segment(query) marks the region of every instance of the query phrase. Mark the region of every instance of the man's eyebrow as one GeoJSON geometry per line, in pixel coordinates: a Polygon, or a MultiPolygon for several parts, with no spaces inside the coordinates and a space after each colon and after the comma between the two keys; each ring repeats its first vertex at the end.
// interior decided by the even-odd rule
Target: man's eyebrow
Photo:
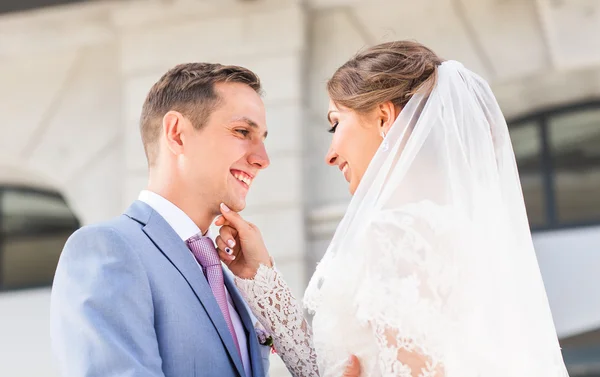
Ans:
{"type": "MultiPolygon", "coordinates": [[[[242,117],[234,120],[236,122],[243,122],[255,129],[259,129],[260,127],[257,123],[250,119],[246,117],[242,117]]],[[[265,131],[263,137],[266,138],[268,134],[268,131],[265,131]]]]}

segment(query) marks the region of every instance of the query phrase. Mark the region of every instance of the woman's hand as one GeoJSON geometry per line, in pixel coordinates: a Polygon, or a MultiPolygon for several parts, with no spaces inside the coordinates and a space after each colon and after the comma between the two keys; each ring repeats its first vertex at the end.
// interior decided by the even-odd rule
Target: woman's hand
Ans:
{"type": "Polygon", "coordinates": [[[356,356],[352,355],[350,358],[343,375],[340,377],[359,377],[360,375],[360,364],[356,356]]]}
{"type": "Polygon", "coordinates": [[[258,228],[253,224],[246,221],[237,213],[229,209],[225,204],[221,204],[221,211],[222,215],[215,221],[215,225],[221,226],[216,242],[220,258],[237,277],[244,279],[253,279],[258,269],[261,264],[272,267],[271,259],[258,228]]]}

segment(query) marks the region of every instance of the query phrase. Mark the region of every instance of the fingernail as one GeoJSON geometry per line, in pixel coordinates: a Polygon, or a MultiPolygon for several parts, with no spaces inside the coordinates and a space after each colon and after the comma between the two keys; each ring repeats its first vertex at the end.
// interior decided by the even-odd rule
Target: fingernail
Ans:
{"type": "Polygon", "coordinates": [[[233,255],[231,255],[231,260],[235,260],[237,258],[233,255]]]}
{"type": "Polygon", "coordinates": [[[348,366],[352,366],[354,363],[354,359],[351,355],[348,360],[348,366]]]}
{"type": "Polygon", "coordinates": [[[226,247],[225,250],[226,253],[230,255],[233,253],[233,250],[228,247],[226,247]]]}
{"type": "Polygon", "coordinates": [[[230,240],[227,241],[227,243],[231,248],[235,247],[235,241],[230,239],[230,240]]]}
{"type": "Polygon", "coordinates": [[[231,210],[223,203],[221,203],[221,208],[222,208],[224,212],[228,212],[231,210]]]}

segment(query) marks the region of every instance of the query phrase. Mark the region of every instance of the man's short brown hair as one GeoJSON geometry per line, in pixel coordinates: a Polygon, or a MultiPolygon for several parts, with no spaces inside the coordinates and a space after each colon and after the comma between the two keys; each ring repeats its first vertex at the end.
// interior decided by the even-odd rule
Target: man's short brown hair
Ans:
{"type": "Polygon", "coordinates": [[[140,124],[141,136],[149,166],[153,165],[158,153],[158,141],[162,126],[162,120],[167,111],[178,111],[189,119],[195,128],[199,129],[205,125],[210,115],[219,106],[219,97],[214,88],[214,84],[222,82],[241,83],[249,86],[260,94],[262,89],[259,77],[251,71],[243,67],[208,63],[187,63],[175,66],[161,77],[150,90],[143,105],[140,124]]]}

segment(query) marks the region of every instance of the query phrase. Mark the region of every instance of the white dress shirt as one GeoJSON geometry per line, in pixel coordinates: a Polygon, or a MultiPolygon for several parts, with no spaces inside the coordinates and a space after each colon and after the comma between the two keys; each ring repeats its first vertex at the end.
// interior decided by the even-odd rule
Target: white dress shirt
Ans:
{"type": "MultiPolygon", "coordinates": [[[[147,190],[143,190],[138,197],[139,200],[147,204],[160,214],[175,231],[184,242],[191,237],[201,232],[197,225],[178,207],[163,197],[153,192],[147,190]]],[[[247,377],[251,377],[251,373],[246,334],[241,320],[233,304],[232,300],[226,287],[225,288],[229,310],[234,329],[239,343],[241,353],[241,357],[245,372],[247,377]]],[[[211,237],[207,229],[206,236],[211,237]]],[[[201,271],[201,265],[197,264],[201,271]]]]}

